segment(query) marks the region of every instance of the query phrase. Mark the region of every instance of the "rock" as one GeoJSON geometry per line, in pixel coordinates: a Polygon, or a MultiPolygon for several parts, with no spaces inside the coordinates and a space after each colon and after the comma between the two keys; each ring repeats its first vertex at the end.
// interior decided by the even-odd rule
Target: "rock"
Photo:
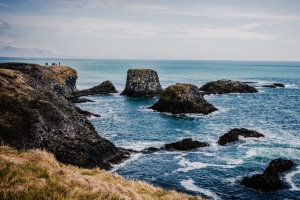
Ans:
{"type": "Polygon", "coordinates": [[[117,91],[112,83],[112,82],[107,80],[107,81],[102,82],[100,85],[92,87],[92,88],[79,91],[72,92],[74,93],[72,94],[76,97],[91,95],[106,94],[113,93],[117,93],[117,91]]]}
{"type": "Polygon", "coordinates": [[[170,87],[166,88],[160,99],[151,107],[150,108],[154,110],[156,110],[160,112],[169,112],[173,114],[186,113],[197,113],[208,114],[212,112],[217,110],[215,107],[207,102],[200,93],[195,85],[189,84],[175,84],[177,85],[168,86],[170,87]]]}
{"type": "Polygon", "coordinates": [[[0,63],[0,141],[17,149],[32,149],[39,148],[53,153],[60,162],[88,168],[98,167],[106,169],[110,168],[110,160],[114,160],[124,157],[125,152],[109,141],[99,136],[91,122],[87,120],[85,116],[79,114],[73,106],[64,96],[70,94],[76,90],[75,86],[77,74],[75,70],[69,67],[58,66],[56,67],[43,67],[37,64],[19,63],[0,63]]]}
{"type": "Polygon", "coordinates": [[[291,169],[295,164],[293,161],[289,160],[280,159],[276,159],[276,160],[271,161],[269,165],[263,174],[258,174],[251,177],[245,177],[240,184],[250,188],[265,192],[273,191],[278,190],[283,188],[283,182],[280,180],[279,175],[280,172],[283,172],[291,169]]]}
{"type": "Polygon", "coordinates": [[[80,108],[75,106],[76,111],[81,114],[85,116],[86,117],[102,117],[100,115],[96,114],[83,110],[80,108]]]}
{"type": "Polygon", "coordinates": [[[235,128],[226,133],[219,138],[218,144],[222,145],[226,145],[224,144],[235,142],[239,140],[239,136],[248,137],[256,137],[256,138],[260,137],[264,137],[264,135],[258,132],[252,130],[248,130],[244,128],[238,129],[239,128],[235,128]]]}
{"type": "Polygon", "coordinates": [[[82,103],[91,102],[95,102],[95,101],[85,98],[79,98],[75,97],[73,98],[69,98],[67,99],[73,103],[82,103]]]}
{"type": "Polygon", "coordinates": [[[154,147],[150,147],[145,149],[141,152],[147,153],[145,154],[152,153],[162,150],[161,149],[154,147]]]}
{"type": "Polygon", "coordinates": [[[245,83],[238,81],[227,80],[223,79],[224,80],[221,80],[209,82],[202,86],[199,90],[202,91],[203,95],[218,94],[238,93],[257,93],[258,91],[253,87],[245,83]]]}
{"type": "Polygon", "coordinates": [[[186,138],[188,139],[184,139],[180,141],[173,143],[166,144],[165,147],[167,149],[172,149],[172,148],[177,150],[181,150],[184,151],[193,149],[201,147],[209,146],[209,144],[205,142],[196,141],[195,139],[195,141],[190,138],[186,138]]]}
{"type": "Polygon", "coordinates": [[[264,172],[267,173],[273,173],[275,174],[286,171],[291,169],[295,164],[294,162],[290,160],[286,160],[282,159],[278,158],[280,159],[276,159],[270,162],[269,166],[267,168],[264,172]]]}
{"type": "Polygon", "coordinates": [[[162,94],[163,90],[160,84],[158,76],[156,71],[149,69],[129,69],[127,72],[127,79],[125,88],[121,95],[124,95],[132,97],[148,97],[159,96],[162,94]]]}
{"type": "Polygon", "coordinates": [[[272,84],[267,84],[260,86],[262,87],[275,88],[281,87],[281,88],[285,87],[285,85],[281,83],[270,83],[272,84]]]}

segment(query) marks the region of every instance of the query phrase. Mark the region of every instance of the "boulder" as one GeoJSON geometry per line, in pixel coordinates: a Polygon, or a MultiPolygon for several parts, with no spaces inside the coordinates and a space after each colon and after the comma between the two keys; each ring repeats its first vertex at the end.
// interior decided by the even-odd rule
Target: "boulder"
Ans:
{"type": "Polygon", "coordinates": [[[103,82],[100,85],[92,87],[92,88],[79,91],[72,92],[74,93],[72,94],[76,97],[91,95],[106,94],[113,93],[117,93],[117,91],[111,81],[108,80],[103,82]]]}
{"type": "Polygon", "coordinates": [[[235,142],[239,140],[239,136],[248,137],[256,137],[256,138],[260,137],[264,137],[264,135],[258,132],[252,130],[248,130],[244,128],[238,129],[239,128],[234,128],[236,129],[233,129],[221,136],[218,141],[218,144],[222,145],[226,145],[224,144],[235,142]]]}
{"type": "Polygon", "coordinates": [[[195,141],[190,138],[188,138],[177,142],[166,144],[165,143],[165,147],[168,151],[168,149],[173,149],[185,151],[201,147],[209,146],[209,144],[205,142],[201,142],[196,140],[195,141]]]}
{"type": "Polygon", "coordinates": [[[176,84],[166,88],[161,97],[154,105],[150,107],[152,109],[161,112],[169,112],[173,114],[186,113],[197,113],[208,114],[212,112],[217,110],[214,106],[207,102],[200,93],[196,85],[190,84],[176,84]]]}
{"type": "Polygon", "coordinates": [[[265,192],[273,191],[278,190],[283,188],[283,182],[280,180],[279,175],[280,172],[283,172],[291,169],[295,164],[293,161],[289,160],[280,159],[276,159],[272,161],[271,161],[269,165],[263,174],[258,174],[251,177],[245,177],[240,184],[250,188],[265,192]]]}
{"type": "Polygon", "coordinates": [[[73,105],[64,97],[72,93],[76,90],[75,86],[77,73],[73,68],[61,66],[53,67],[43,67],[37,64],[19,63],[0,63],[0,142],[11,146],[18,149],[32,149],[39,148],[53,153],[60,162],[88,168],[98,167],[106,169],[110,168],[110,160],[116,160],[128,156],[129,152],[122,150],[109,141],[99,135],[89,120],[83,115],[77,112],[73,105]]]}
{"type": "Polygon", "coordinates": [[[124,91],[120,94],[132,97],[148,97],[159,96],[162,94],[163,90],[160,84],[158,76],[156,71],[149,69],[129,69],[127,72],[127,76],[126,85],[124,91]]]}
{"type": "Polygon", "coordinates": [[[235,81],[222,79],[222,80],[215,81],[209,82],[202,86],[199,90],[202,91],[203,95],[218,94],[238,93],[257,93],[258,91],[253,87],[245,83],[239,81],[235,81]]]}

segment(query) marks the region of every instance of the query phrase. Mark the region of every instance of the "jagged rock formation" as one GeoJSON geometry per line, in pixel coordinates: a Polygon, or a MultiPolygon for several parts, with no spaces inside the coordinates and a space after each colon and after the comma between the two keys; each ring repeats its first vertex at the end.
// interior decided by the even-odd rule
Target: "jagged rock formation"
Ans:
{"type": "Polygon", "coordinates": [[[156,110],[160,112],[169,112],[174,114],[185,113],[197,113],[208,114],[212,112],[217,110],[215,107],[207,102],[200,93],[198,89],[199,88],[194,85],[190,84],[175,84],[166,88],[160,99],[151,107],[150,108],[154,110],[156,110]]]}
{"type": "Polygon", "coordinates": [[[123,95],[134,97],[146,97],[159,96],[162,94],[163,90],[160,84],[158,76],[156,71],[149,69],[129,69],[127,72],[127,76],[126,85],[124,91],[120,94],[123,95]]]}
{"type": "Polygon", "coordinates": [[[100,85],[92,87],[92,88],[79,91],[72,92],[74,93],[72,94],[76,97],[91,95],[103,94],[116,93],[118,92],[115,88],[111,81],[108,80],[103,82],[100,85]]]}
{"type": "Polygon", "coordinates": [[[278,190],[283,188],[283,182],[280,180],[279,175],[280,172],[283,172],[291,169],[295,164],[293,161],[289,160],[280,159],[276,159],[272,161],[271,161],[269,165],[263,174],[258,174],[251,177],[245,177],[240,184],[250,188],[265,192],[273,191],[278,190]]]}
{"type": "Polygon", "coordinates": [[[204,85],[199,89],[203,95],[218,94],[238,93],[257,93],[258,91],[253,87],[245,83],[238,81],[227,80],[223,79],[224,80],[221,80],[209,82],[204,85]]]}
{"type": "Polygon", "coordinates": [[[184,151],[193,149],[201,147],[209,146],[210,145],[206,142],[202,142],[195,140],[195,141],[190,138],[188,138],[177,142],[166,144],[165,147],[167,149],[173,149],[180,150],[184,151]]]}
{"type": "Polygon", "coordinates": [[[220,137],[218,143],[221,145],[226,145],[224,144],[235,142],[239,140],[239,136],[248,137],[256,137],[256,138],[260,137],[264,137],[264,135],[258,132],[252,130],[248,130],[244,128],[238,129],[239,128],[235,128],[226,133],[220,137]]]}
{"type": "Polygon", "coordinates": [[[75,70],[69,67],[43,67],[36,64],[20,63],[0,63],[0,141],[18,149],[28,149],[37,148],[44,149],[54,154],[58,160],[64,163],[91,168],[97,166],[108,169],[110,160],[114,160],[121,159],[128,156],[129,152],[119,148],[107,140],[98,135],[93,125],[81,114],[79,114],[69,101],[63,96],[74,92],[77,74],[75,70]]]}

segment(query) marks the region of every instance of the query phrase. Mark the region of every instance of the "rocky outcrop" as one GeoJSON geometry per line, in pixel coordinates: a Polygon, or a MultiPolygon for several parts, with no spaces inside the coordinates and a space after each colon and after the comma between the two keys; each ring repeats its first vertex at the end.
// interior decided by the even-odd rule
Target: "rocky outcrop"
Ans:
{"type": "Polygon", "coordinates": [[[258,87],[273,88],[284,88],[285,86],[285,84],[281,83],[267,83],[251,82],[242,82],[245,83],[253,87],[258,87]]]}
{"type": "Polygon", "coordinates": [[[124,91],[120,94],[123,95],[134,97],[146,97],[159,96],[162,94],[163,90],[160,84],[158,76],[156,71],[149,69],[129,69],[127,72],[127,76],[126,85],[124,91]]]}
{"type": "Polygon", "coordinates": [[[260,137],[264,137],[264,135],[258,132],[252,130],[248,130],[244,128],[238,129],[239,128],[234,128],[236,129],[233,129],[221,136],[218,141],[218,144],[222,145],[226,145],[224,144],[235,142],[239,140],[239,136],[248,137],[256,137],[256,138],[260,137]]]}
{"type": "Polygon", "coordinates": [[[115,88],[115,87],[112,83],[112,82],[107,80],[107,81],[102,82],[100,85],[92,87],[93,88],[77,91],[73,92],[73,95],[76,97],[91,95],[106,94],[112,93],[116,93],[118,92],[115,88]]]}
{"type": "Polygon", "coordinates": [[[95,114],[81,109],[81,108],[75,106],[76,111],[81,114],[85,116],[86,117],[102,117],[98,114],[95,114]]]}
{"type": "Polygon", "coordinates": [[[209,144],[205,142],[201,142],[196,140],[195,141],[190,138],[188,138],[177,142],[166,144],[165,147],[167,149],[173,149],[185,151],[198,148],[200,147],[204,147],[209,146],[209,144]]]}
{"type": "Polygon", "coordinates": [[[86,118],[84,115],[78,113],[72,105],[64,96],[76,90],[75,85],[77,75],[76,71],[69,67],[43,67],[36,64],[18,63],[0,63],[0,141],[18,149],[30,149],[37,148],[44,149],[54,154],[58,160],[64,163],[91,168],[96,166],[107,169],[110,167],[110,160],[115,160],[118,158],[128,157],[129,152],[127,153],[114,145],[109,141],[99,136],[94,127],[86,118]]]}
{"type": "Polygon", "coordinates": [[[197,113],[208,114],[212,112],[217,110],[215,107],[207,102],[200,93],[198,89],[195,85],[189,84],[175,84],[177,85],[168,86],[170,87],[166,88],[160,99],[151,107],[150,108],[157,111],[162,112],[169,112],[174,114],[185,113],[197,113]]]}
{"type": "Polygon", "coordinates": [[[283,188],[283,183],[280,179],[279,177],[279,173],[286,171],[291,169],[295,164],[293,161],[289,160],[280,159],[276,159],[272,161],[271,161],[269,165],[263,174],[258,174],[251,177],[245,177],[240,184],[250,188],[265,192],[273,191],[278,190],[283,188]]]}
{"type": "Polygon", "coordinates": [[[227,80],[223,79],[224,80],[221,80],[209,82],[202,86],[199,90],[202,91],[203,95],[218,94],[238,93],[257,93],[258,91],[253,87],[245,83],[238,81],[227,80]]]}

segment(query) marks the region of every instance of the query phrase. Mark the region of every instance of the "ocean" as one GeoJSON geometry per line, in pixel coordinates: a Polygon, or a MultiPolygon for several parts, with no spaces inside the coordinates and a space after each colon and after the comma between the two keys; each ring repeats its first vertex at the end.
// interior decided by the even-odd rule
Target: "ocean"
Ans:
{"type": "Polygon", "coordinates": [[[90,96],[86,97],[94,101],[75,105],[90,112],[100,114],[101,118],[89,118],[96,128],[98,134],[111,141],[117,146],[132,149],[139,151],[149,147],[160,147],[167,143],[179,141],[184,138],[190,138],[204,142],[208,142],[210,146],[185,152],[179,151],[161,151],[151,154],[133,153],[129,159],[114,167],[110,172],[119,174],[128,179],[140,180],[167,189],[172,189],[210,199],[300,199],[300,66],[300,62],[238,61],[141,60],[103,60],[81,59],[35,59],[1,58],[0,62],[26,62],[42,64],[55,62],[72,67],[78,71],[77,89],[86,89],[99,84],[106,80],[112,81],[119,93],[115,94],[90,96]],[[196,114],[179,114],[175,115],[156,112],[147,108],[156,102],[159,98],[133,98],[119,95],[125,87],[127,72],[129,68],[147,68],[156,70],[163,88],[176,83],[190,83],[200,87],[207,82],[222,79],[227,79],[251,82],[268,83],[284,83],[286,88],[268,88],[258,87],[259,93],[249,94],[233,94],[204,96],[206,100],[219,110],[208,115],[196,114]],[[249,177],[255,174],[262,173],[268,165],[270,161],[279,158],[290,159],[298,164],[291,170],[280,175],[286,187],[275,192],[262,193],[245,187],[239,184],[245,176],[249,177]],[[244,128],[257,131],[265,135],[264,138],[241,138],[238,142],[222,146],[217,144],[218,138],[233,128],[244,128]]]}

